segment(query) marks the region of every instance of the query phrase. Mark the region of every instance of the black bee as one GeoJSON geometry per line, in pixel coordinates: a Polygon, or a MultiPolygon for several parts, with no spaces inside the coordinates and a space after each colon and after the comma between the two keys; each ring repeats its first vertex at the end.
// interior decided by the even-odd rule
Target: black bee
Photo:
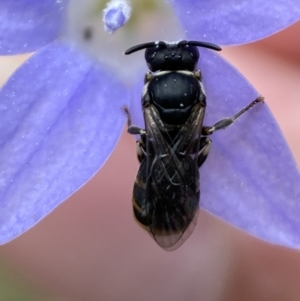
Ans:
{"type": "Polygon", "coordinates": [[[196,224],[199,207],[200,188],[199,183],[199,168],[205,161],[209,153],[211,142],[208,136],[217,130],[225,128],[250,108],[264,99],[259,97],[232,117],[223,119],[212,126],[203,126],[206,104],[206,97],[202,82],[201,71],[196,69],[199,57],[198,47],[203,47],[218,51],[222,50],[219,46],[209,43],[197,41],[182,41],[170,43],[164,41],[144,43],[128,49],[124,54],[129,54],[146,48],[145,59],[150,71],[146,73],[142,98],[142,106],[145,123],[145,130],[131,124],[131,118],[128,109],[124,107],[128,120],[128,133],[137,134],[141,136],[137,143],[137,151],[140,167],[134,184],[133,195],[133,209],[135,218],[142,228],[146,229],[158,244],[166,250],[175,250],[190,236],[196,224]]]}

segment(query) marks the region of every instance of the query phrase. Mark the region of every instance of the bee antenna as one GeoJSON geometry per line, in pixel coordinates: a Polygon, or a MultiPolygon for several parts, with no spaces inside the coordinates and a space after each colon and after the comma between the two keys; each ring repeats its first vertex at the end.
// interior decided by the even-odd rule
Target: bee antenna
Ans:
{"type": "Polygon", "coordinates": [[[160,41],[156,42],[150,42],[137,45],[132,47],[128,49],[123,53],[126,55],[128,55],[134,52],[144,49],[154,47],[161,47],[163,48],[167,46],[165,42],[163,41],[160,41]]]}
{"type": "Polygon", "coordinates": [[[217,51],[221,51],[222,49],[221,47],[215,44],[206,42],[198,41],[181,41],[183,42],[187,45],[194,46],[202,47],[211,49],[217,51]]]}

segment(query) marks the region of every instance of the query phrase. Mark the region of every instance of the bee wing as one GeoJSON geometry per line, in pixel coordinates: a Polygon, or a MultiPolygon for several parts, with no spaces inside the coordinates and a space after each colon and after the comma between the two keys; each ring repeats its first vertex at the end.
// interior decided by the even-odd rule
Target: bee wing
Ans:
{"type": "Polygon", "coordinates": [[[144,109],[147,137],[146,145],[147,151],[147,160],[146,201],[146,215],[148,219],[149,232],[160,246],[167,250],[173,250],[179,247],[191,234],[196,224],[199,205],[199,173],[197,163],[197,154],[192,155],[196,148],[199,147],[204,111],[204,107],[199,107],[194,109],[185,125],[182,127],[175,139],[166,138],[167,132],[164,124],[161,120],[155,107],[151,105],[144,109]]]}
{"type": "Polygon", "coordinates": [[[172,139],[168,134],[168,130],[160,118],[159,114],[155,106],[150,105],[144,108],[144,118],[146,126],[147,137],[146,142],[146,152],[151,155],[148,158],[148,174],[150,174],[151,165],[157,161],[161,164],[163,169],[167,171],[164,165],[170,165],[174,167],[173,171],[180,171],[183,165],[183,159],[188,159],[193,158],[196,164],[200,145],[200,141],[205,108],[199,104],[195,105],[186,123],[181,128],[176,137],[172,139]]]}

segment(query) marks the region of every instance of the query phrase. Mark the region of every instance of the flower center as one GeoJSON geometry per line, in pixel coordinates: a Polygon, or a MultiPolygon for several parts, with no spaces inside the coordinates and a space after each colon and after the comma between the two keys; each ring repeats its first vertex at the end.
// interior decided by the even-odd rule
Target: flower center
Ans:
{"type": "Polygon", "coordinates": [[[122,79],[129,83],[136,78],[136,72],[147,69],[143,57],[143,51],[126,57],[123,54],[126,49],[134,45],[149,41],[164,40],[171,41],[185,38],[183,32],[171,5],[162,0],[120,0],[70,0],[67,28],[66,29],[68,38],[80,45],[85,50],[111,69],[122,79]],[[129,10],[130,19],[126,20],[126,14],[129,10]]]}

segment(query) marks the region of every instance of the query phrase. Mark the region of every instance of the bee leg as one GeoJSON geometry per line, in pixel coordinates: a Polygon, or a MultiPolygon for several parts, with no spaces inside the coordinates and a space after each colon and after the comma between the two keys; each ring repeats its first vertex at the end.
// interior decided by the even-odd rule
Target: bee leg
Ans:
{"type": "Polygon", "coordinates": [[[247,106],[243,108],[238,112],[236,114],[229,118],[224,118],[219,121],[212,126],[208,127],[205,127],[205,125],[202,129],[202,135],[209,135],[216,131],[217,130],[224,129],[228,127],[230,125],[237,119],[247,111],[251,108],[258,103],[263,101],[264,100],[264,96],[260,96],[257,98],[248,105],[247,106]]]}
{"type": "Polygon", "coordinates": [[[146,153],[144,143],[142,139],[140,139],[136,141],[136,149],[138,161],[141,163],[146,156],[146,153]]]}
{"type": "Polygon", "coordinates": [[[142,129],[136,126],[132,125],[132,122],[131,115],[127,106],[124,105],[122,108],[125,113],[127,117],[127,125],[128,127],[127,132],[134,135],[140,135],[141,137],[141,139],[137,140],[136,143],[136,150],[138,159],[140,163],[141,163],[144,158],[146,157],[146,153],[143,138],[144,138],[146,134],[145,130],[142,129]]]}
{"type": "Polygon", "coordinates": [[[198,155],[197,164],[199,168],[204,163],[208,156],[210,149],[212,140],[207,137],[202,137],[200,141],[200,143],[198,155]]]}
{"type": "Polygon", "coordinates": [[[139,135],[144,136],[146,134],[145,130],[144,130],[137,126],[133,125],[132,124],[132,120],[131,115],[127,106],[125,104],[122,108],[126,115],[127,119],[127,125],[128,127],[127,132],[130,134],[135,135],[139,135]]]}
{"type": "Polygon", "coordinates": [[[145,130],[144,130],[137,126],[133,125],[132,125],[128,127],[127,131],[129,134],[136,135],[145,136],[146,134],[145,130]]]}

